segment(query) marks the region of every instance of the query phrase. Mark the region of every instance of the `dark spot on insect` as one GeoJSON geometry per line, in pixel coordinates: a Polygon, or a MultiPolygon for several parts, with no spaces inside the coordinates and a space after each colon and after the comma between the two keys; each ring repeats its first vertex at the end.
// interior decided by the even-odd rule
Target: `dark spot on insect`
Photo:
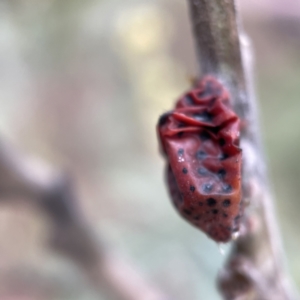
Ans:
{"type": "Polygon", "coordinates": [[[201,141],[205,141],[210,139],[210,135],[207,131],[203,131],[200,133],[200,137],[201,141]]]}
{"type": "Polygon", "coordinates": [[[222,128],[221,126],[215,126],[217,127],[213,127],[209,128],[209,131],[216,135],[222,128]]]}
{"type": "Polygon", "coordinates": [[[200,215],[198,215],[194,217],[194,220],[199,220],[200,219],[200,215]]]}
{"type": "Polygon", "coordinates": [[[224,153],[222,153],[219,158],[220,160],[224,160],[228,158],[230,156],[228,154],[224,153]]]}
{"type": "Polygon", "coordinates": [[[180,148],[178,151],[178,155],[181,156],[184,154],[184,149],[180,148]]]}
{"type": "Polygon", "coordinates": [[[190,191],[194,192],[195,191],[195,187],[194,186],[190,186],[190,191]]]}
{"type": "Polygon", "coordinates": [[[180,131],[182,132],[178,132],[177,136],[179,137],[179,138],[183,136],[184,132],[180,131]]]}
{"type": "Polygon", "coordinates": [[[220,169],[217,174],[218,174],[218,177],[222,179],[224,178],[226,174],[226,170],[224,169],[220,169]]]}
{"type": "Polygon", "coordinates": [[[196,119],[198,121],[211,122],[213,118],[213,115],[206,111],[203,111],[205,112],[195,114],[193,115],[194,119],[196,119]]]}
{"type": "Polygon", "coordinates": [[[215,206],[217,202],[214,198],[208,198],[206,201],[208,206],[215,206]]]}
{"type": "Polygon", "coordinates": [[[232,191],[232,186],[230,184],[226,184],[223,186],[223,190],[222,188],[223,192],[224,192],[228,193],[232,191]]]}
{"type": "Polygon", "coordinates": [[[213,187],[213,184],[209,183],[205,183],[207,184],[203,184],[202,188],[204,192],[208,193],[212,191],[213,187]]]}
{"type": "Polygon", "coordinates": [[[220,138],[219,143],[219,144],[221,147],[225,145],[226,143],[226,142],[224,138],[220,138]]]}
{"type": "Polygon", "coordinates": [[[226,218],[229,216],[227,215],[229,214],[223,213],[223,217],[226,218]]]}
{"type": "Polygon", "coordinates": [[[197,203],[200,205],[198,206],[203,206],[203,203],[201,202],[197,203]]]}
{"type": "Polygon", "coordinates": [[[199,150],[198,152],[197,150],[196,157],[199,161],[200,160],[204,159],[207,155],[206,152],[205,152],[201,150],[199,150]]]}
{"type": "Polygon", "coordinates": [[[212,212],[214,214],[218,214],[219,210],[218,212],[218,209],[213,209],[212,212]]]}
{"type": "Polygon", "coordinates": [[[182,128],[186,126],[186,124],[182,122],[180,122],[177,127],[180,128],[182,128]]]}
{"type": "Polygon", "coordinates": [[[183,209],[184,214],[189,215],[191,215],[192,212],[191,211],[187,209],[183,209]]]}
{"type": "Polygon", "coordinates": [[[186,174],[188,173],[188,170],[185,168],[183,168],[182,171],[185,175],[186,174]]]}
{"type": "Polygon", "coordinates": [[[189,94],[185,96],[186,103],[191,105],[194,104],[194,101],[191,95],[190,96],[189,94]]]}
{"type": "Polygon", "coordinates": [[[233,219],[236,221],[238,221],[240,219],[240,215],[238,215],[233,219]]]}
{"type": "Polygon", "coordinates": [[[199,175],[206,176],[204,175],[208,175],[208,173],[207,169],[206,169],[202,167],[200,167],[197,171],[199,175]]]}
{"type": "Polygon", "coordinates": [[[160,126],[164,126],[162,125],[166,124],[167,121],[170,114],[170,112],[168,112],[164,113],[164,114],[160,116],[158,124],[160,126]]]}
{"type": "Polygon", "coordinates": [[[222,204],[224,208],[225,207],[229,207],[231,204],[231,203],[230,199],[225,199],[222,204]]]}

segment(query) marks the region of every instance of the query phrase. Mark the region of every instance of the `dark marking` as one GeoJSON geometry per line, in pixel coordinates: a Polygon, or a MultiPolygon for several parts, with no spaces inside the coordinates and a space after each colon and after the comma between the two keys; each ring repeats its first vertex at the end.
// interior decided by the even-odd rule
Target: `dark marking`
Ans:
{"type": "Polygon", "coordinates": [[[194,217],[194,220],[200,220],[200,215],[198,215],[194,217]]]}
{"type": "Polygon", "coordinates": [[[219,143],[219,144],[221,147],[225,145],[226,143],[226,142],[224,138],[220,138],[219,143]]]}
{"type": "Polygon", "coordinates": [[[229,214],[223,213],[223,217],[226,218],[229,216],[227,215],[229,214]]]}
{"type": "Polygon", "coordinates": [[[189,215],[191,215],[192,212],[191,211],[187,209],[183,209],[184,214],[189,215]]]}
{"type": "Polygon", "coordinates": [[[179,137],[179,138],[183,136],[184,132],[180,131],[182,132],[178,132],[177,136],[179,137]]]}
{"type": "Polygon", "coordinates": [[[225,184],[223,187],[223,192],[224,192],[228,193],[232,191],[232,186],[229,184],[225,184]]]}
{"type": "Polygon", "coordinates": [[[206,176],[204,175],[208,175],[208,173],[207,169],[206,169],[202,167],[200,167],[197,171],[199,175],[206,176]]]}
{"type": "Polygon", "coordinates": [[[200,205],[198,206],[203,206],[203,203],[201,202],[197,203],[200,205]]]}
{"type": "Polygon", "coordinates": [[[161,126],[165,125],[167,121],[170,114],[172,113],[169,112],[168,112],[164,113],[164,114],[160,116],[159,120],[158,125],[161,126]]]}
{"type": "Polygon", "coordinates": [[[195,187],[194,186],[190,186],[190,191],[194,192],[195,191],[195,187]]]}
{"type": "Polygon", "coordinates": [[[196,157],[199,161],[200,160],[204,159],[207,155],[206,152],[205,152],[201,150],[199,150],[198,152],[197,150],[196,157]]]}
{"type": "Polygon", "coordinates": [[[206,111],[203,111],[205,112],[195,114],[194,113],[193,118],[197,120],[197,121],[212,122],[213,116],[213,115],[206,111]]]}
{"type": "Polygon", "coordinates": [[[212,210],[213,214],[218,214],[219,210],[218,212],[218,209],[214,209],[212,210]]]}
{"type": "Polygon", "coordinates": [[[211,132],[216,135],[222,128],[221,126],[215,126],[217,127],[213,127],[209,128],[210,132],[211,132]]]}
{"type": "Polygon", "coordinates": [[[240,219],[240,215],[238,215],[233,219],[236,221],[238,221],[240,219]]]}
{"type": "Polygon", "coordinates": [[[222,204],[224,208],[225,207],[229,207],[231,204],[231,200],[229,199],[225,199],[222,204]]]}
{"type": "Polygon", "coordinates": [[[218,177],[222,179],[224,178],[226,174],[226,170],[224,169],[220,169],[217,174],[218,174],[218,177]]]}
{"type": "Polygon", "coordinates": [[[205,193],[207,193],[211,192],[213,188],[213,184],[209,183],[205,183],[207,184],[203,184],[202,188],[205,193]]]}
{"type": "Polygon", "coordinates": [[[219,158],[221,159],[219,160],[224,160],[228,158],[230,156],[228,154],[224,153],[222,153],[219,158]]]}
{"type": "Polygon", "coordinates": [[[208,206],[215,206],[217,202],[214,198],[208,198],[206,201],[208,206]]]}
{"type": "Polygon", "coordinates": [[[180,128],[182,128],[186,126],[186,124],[182,122],[180,122],[177,127],[180,128]]]}
{"type": "Polygon", "coordinates": [[[185,175],[186,174],[188,173],[188,170],[185,168],[183,168],[182,171],[185,175]]]}
{"type": "Polygon", "coordinates": [[[188,94],[188,95],[185,96],[185,100],[187,104],[191,105],[194,104],[194,101],[192,96],[188,94]]]}
{"type": "Polygon", "coordinates": [[[205,141],[210,139],[210,135],[207,131],[203,131],[200,133],[200,137],[201,141],[205,141]]]}
{"type": "Polygon", "coordinates": [[[180,148],[178,151],[178,155],[181,156],[184,154],[184,149],[180,148]]]}

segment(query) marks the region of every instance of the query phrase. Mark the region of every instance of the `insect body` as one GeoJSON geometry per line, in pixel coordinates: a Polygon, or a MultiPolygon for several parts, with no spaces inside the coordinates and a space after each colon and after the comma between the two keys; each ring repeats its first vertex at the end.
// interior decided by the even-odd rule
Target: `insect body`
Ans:
{"type": "Polygon", "coordinates": [[[179,99],[174,110],[166,113],[160,117],[157,128],[162,150],[167,162],[167,178],[170,194],[175,207],[182,216],[191,223],[202,230],[217,242],[228,242],[238,231],[242,211],[241,198],[241,159],[242,153],[239,147],[239,138],[240,120],[230,106],[229,95],[225,88],[213,77],[204,77],[194,88],[179,99]]]}

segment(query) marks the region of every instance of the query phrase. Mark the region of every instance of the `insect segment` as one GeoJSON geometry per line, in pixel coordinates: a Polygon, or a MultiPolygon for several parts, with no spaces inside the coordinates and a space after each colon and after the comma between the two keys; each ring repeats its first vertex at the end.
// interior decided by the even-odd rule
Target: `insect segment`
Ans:
{"type": "Polygon", "coordinates": [[[213,77],[207,76],[197,83],[195,87],[180,98],[176,104],[175,109],[162,115],[159,120],[157,127],[162,150],[167,162],[167,180],[171,197],[175,207],[184,218],[195,226],[201,229],[209,236],[217,242],[228,242],[239,232],[240,219],[243,208],[241,202],[241,164],[242,152],[239,146],[239,140],[240,120],[231,107],[227,90],[213,77]]]}

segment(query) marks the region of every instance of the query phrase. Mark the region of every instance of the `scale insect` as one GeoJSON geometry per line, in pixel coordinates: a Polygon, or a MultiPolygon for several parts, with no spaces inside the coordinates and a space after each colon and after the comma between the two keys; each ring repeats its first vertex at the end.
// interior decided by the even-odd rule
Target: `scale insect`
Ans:
{"type": "Polygon", "coordinates": [[[164,114],[160,117],[157,128],[161,149],[167,163],[166,173],[170,196],[175,207],[181,216],[189,222],[206,233],[209,237],[218,242],[228,242],[238,234],[243,207],[241,200],[241,168],[242,152],[239,146],[240,120],[231,107],[229,93],[213,76],[207,76],[202,79],[189,91],[182,96],[176,103],[175,109],[164,114]]]}

